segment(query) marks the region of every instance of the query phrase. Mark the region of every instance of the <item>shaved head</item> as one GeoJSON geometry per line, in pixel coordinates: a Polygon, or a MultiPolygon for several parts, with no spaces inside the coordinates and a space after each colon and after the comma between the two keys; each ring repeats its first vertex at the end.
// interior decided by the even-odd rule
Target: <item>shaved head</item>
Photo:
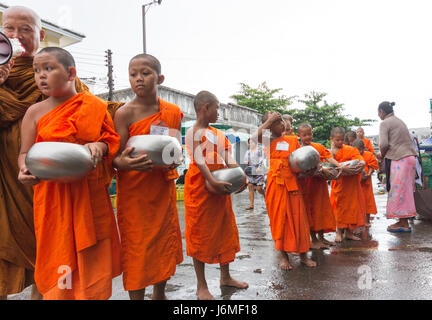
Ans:
{"type": "Polygon", "coordinates": [[[284,114],[283,116],[282,114],[282,118],[287,121],[290,121],[288,122],[292,125],[294,121],[293,117],[292,116],[288,114],[284,114]]]}
{"type": "Polygon", "coordinates": [[[40,46],[41,41],[43,41],[45,37],[45,32],[42,27],[42,23],[40,17],[36,12],[29,8],[21,6],[13,6],[5,10],[2,21],[2,31],[9,39],[18,38],[25,50],[23,56],[34,57],[40,46]]]}
{"type": "Polygon", "coordinates": [[[265,113],[264,114],[262,118],[262,122],[263,124],[267,121],[269,117],[272,112],[270,111],[269,111],[265,113]]]}
{"type": "Polygon", "coordinates": [[[33,10],[29,8],[22,6],[11,6],[4,11],[3,17],[3,21],[5,21],[7,17],[14,16],[26,16],[31,18],[35,26],[39,28],[40,29],[42,29],[42,22],[40,16],[33,10]]]}
{"type": "Polygon", "coordinates": [[[302,124],[298,125],[298,130],[304,129],[308,129],[312,130],[313,129],[311,125],[307,123],[300,123],[302,124]]]}
{"type": "Polygon", "coordinates": [[[75,63],[75,61],[73,57],[69,52],[64,49],[57,47],[49,47],[42,49],[36,56],[43,54],[50,54],[54,55],[59,63],[63,65],[66,70],[68,70],[70,66],[71,67],[76,68],[75,63]]]}
{"type": "Polygon", "coordinates": [[[201,107],[207,104],[219,103],[219,101],[215,95],[208,91],[200,91],[196,96],[194,100],[194,105],[195,111],[198,113],[200,111],[201,107]]]}
{"type": "Polygon", "coordinates": [[[353,139],[357,139],[357,133],[351,130],[352,131],[349,131],[346,133],[346,137],[349,138],[353,139]]]}
{"type": "Polygon", "coordinates": [[[332,129],[331,133],[331,137],[334,137],[338,135],[345,135],[345,129],[341,127],[336,127],[332,129]]]}
{"type": "Polygon", "coordinates": [[[142,59],[147,60],[150,64],[151,68],[160,76],[162,73],[162,69],[160,61],[155,57],[149,54],[139,54],[132,58],[130,62],[131,63],[136,60],[142,59]]]}
{"type": "Polygon", "coordinates": [[[365,149],[365,145],[363,141],[364,140],[358,139],[357,139],[353,142],[352,146],[358,149],[365,149]]]}

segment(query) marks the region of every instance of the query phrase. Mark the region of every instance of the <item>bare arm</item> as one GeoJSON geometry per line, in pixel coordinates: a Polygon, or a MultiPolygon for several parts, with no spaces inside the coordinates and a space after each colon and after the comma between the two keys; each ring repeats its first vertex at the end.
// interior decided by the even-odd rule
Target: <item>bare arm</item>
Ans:
{"type": "Polygon", "coordinates": [[[19,174],[18,179],[22,184],[32,186],[37,184],[41,181],[39,179],[32,175],[26,166],[25,161],[27,154],[36,141],[37,131],[35,119],[34,108],[29,108],[24,117],[22,122],[21,129],[21,147],[18,159],[19,174]]]}
{"type": "Polygon", "coordinates": [[[193,144],[192,145],[192,156],[196,163],[198,168],[203,176],[215,190],[222,194],[230,194],[226,188],[232,184],[225,182],[216,180],[211,173],[211,172],[206,163],[205,159],[203,155],[203,149],[202,151],[201,141],[203,129],[199,129],[197,130],[193,127],[188,130],[187,135],[187,140],[189,145],[193,144]]]}
{"type": "Polygon", "coordinates": [[[147,155],[143,155],[137,158],[133,158],[129,155],[134,151],[134,147],[125,148],[129,138],[129,120],[128,113],[121,109],[115,113],[114,123],[116,131],[120,136],[120,148],[118,154],[113,161],[114,167],[120,170],[127,171],[140,171],[147,172],[152,170],[153,166],[151,160],[148,160],[147,155]]]}
{"type": "Polygon", "coordinates": [[[361,173],[364,168],[366,164],[365,161],[360,161],[356,166],[352,167],[346,166],[342,166],[342,175],[347,176],[351,175],[355,175],[361,173]]]}
{"type": "Polygon", "coordinates": [[[251,140],[254,142],[262,143],[263,139],[262,140],[264,131],[270,129],[274,121],[281,119],[281,115],[279,113],[275,112],[271,114],[267,120],[263,125],[258,128],[257,132],[253,135],[252,136],[251,140]]]}
{"type": "Polygon", "coordinates": [[[326,159],[327,162],[337,167],[341,166],[340,165],[333,157],[326,159]]]}

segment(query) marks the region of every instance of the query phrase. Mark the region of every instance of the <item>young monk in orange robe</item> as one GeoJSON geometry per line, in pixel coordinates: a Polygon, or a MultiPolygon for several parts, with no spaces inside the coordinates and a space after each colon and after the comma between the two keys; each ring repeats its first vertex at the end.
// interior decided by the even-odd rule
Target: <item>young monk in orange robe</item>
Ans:
{"type": "Polygon", "coordinates": [[[365,148],[365,149],[373,154],[375,153],[373,146],[370,140],[370,139],[365,138],[365,133],[363,128],[358,128],[356,132],[357,134],[358,139],[360,139],[364,142],[365,148]]]}
{"type": "Polygon", "coordinates": [[[193,258],[197,281],[197,295],[199,300],[213,300],[214,298],[209,292],[205,276],[205,264],[220,264],[221,275],[220,286],[229,286],[243,289],[247,288],[249,284],[232,279],[228,265],[235,260],[236,253],[240,251],[239,237],[231,200],[227,187],[229,183],[216,180],[210,172],[228,167],[233,168],[239,167],[231,155],[231,145],[222,132],[208,125],[218,120],[219,101],[211,92],[203,91],[196,96],[194,103],[197,116],[197,121],[193,128],[189,129],[186,136],[186,146],[191,163],[185,179],[184,197],[185,201],[185,220],[186,224],[185,235],[187,250],[187,255],[193,258]],[[211,185],[212,193],[206,188],[206,181],[211,185]]]}
{"type": "Polygon", "coordinates": [[[76,70],[73,58],[67,51],[59,48],[44,48],[34,59],[35,78],[40,91],[50,98],[30,107],[22,122],[22,145],[18,163],[20,168],[19,180],[26,185],[34,185],[34,215],[37,250],[35,273],[35,280],[38,288],[46,300],[66,300],[109,299],[112,291],[112,279],[120,275],[120,245],[113,211],[109,197],[108,184],[112,178],[112,172],[107,172],[102,165],[102,158],[107,156],[107,161],[112,161],[119,147],[120,138],[114,129],[113,121],[107,111],[107,104],[98,98],[86,92],[77,94],[75,87],[76,70]],[[85,177],[73,182],[41,181],[30,173],[25,164],[26,155],[33,144],[40,142],[67,142],[88,146],[96,168],[85,177]]]}
{"type": "Polygon", "coordinates": [[[288,114],[284,114],[283,116],[282,114],[282,119],[285,121],[286,127],[284,134],[284,135],[291,136],[297,136],[295,133],[293,126],[294,120],[292,116],[288,114]]]}
{"type": "MultiPolygon", "coordinates": [[[[299,183],[303,194],[305,204],[309,219],[309,225],[311,229],[312,249],[328,249],[330,245],[335,244],[324,239],[324,233],[336,232],[336,223],[330,199],[326,176],[330,176],[333,174],[329,168],[322,167],[320,172],[314,176],[309,178],[299,179],[299,183]],[[319,238],[316,237],[318,233],[319,238]]],[[[313,129],[309,124],[303,123],[298,126],[298,132],[302,146],[311,146],[317,150],[320,155],[321,162],[327,162],[339,167],[338,161],[334,160],[330,151],[320,144],[312,142],[313,136],[313,129]]],[[[339,173],[333,178],[336,179],[340,175],[339,173]]]]}
{"type": "Polygon", "coordinates": [[[353,146],[356,147],[364,159],[366,165],[364,169],[364,173],[362,175],[361,186],[362,188],[366,206],[366,226],[370,228],[370,221],[371,215],[377,215],[377,209],[373,189],[372,176],[373,172],[379,168],[378,162],[373,153],[365,150],[365,146],[363,140],[357,139],[359,140],[354,141],[353,146]]]}
{"type": "Polygon", "coordinates": [[[128,139],[134,136],[154,134],[175,136],[181,132],[181,123],[183,115],[178,106],[164,101],[158,97],[158,87],[164,80],[160,63],[154,56],[142,54],[135,57],[130,61],[129,70],[129,77],[132,89],[137,97],[116,112],[115,119],[116,130],[121,135],[121,145],[118,157],[114,160],[114,164],[118,169],[117,186],[118,206],[118,220],[122,243],[122,260],[124,289],[128,291],[132,300],[144,300],[145,288],[154,284],[152,300],[166,300],[165,289],[168,280],[175,274],[176,266],[183,261],[182,241],[176,202],[176,190],[175,181],[179,176],[175,169],[176,165],[169,167],[154,167],[145,155],[133,160],[129,155],[133,148],[125,148],[128,139]]]}
{"type": "Polygon", "coordinates": [[[340,163],[353,160],[359,160],[359,162],[355,167],[342,166],[342,175],[340,179],[336,181],[332,181],[332,189],[330,198],[336,219],[337,232],[336,237],[336,242],[342,242],[343,238],[357,241],[362,240],[354,235],[352,230],[365,226],[365,213],[364,202],[360,183],[361,179],[361,173],[365,165],[364,161],[358,150],[350,146],[344,145],[345,133],[345,129],[337,127],[332,130],[331,135],[332,147],[331,151],[335,160],[340,163]]]}
{"type": "Polygon", "coordinates": [[[271,134],[270,141],[264,141],[265,149],[267,155],[270,159],[270,168],[267,179],[266,204],[269,217],[272,236],[275,242],[275,248],[279,252],[280,262],[280,267],[284,270],[292,270],[293,267],[290,263],[288,253],[293,253],[300,254],[300,258],[302,263],[309,267],[316,267],[316,263],[307,257],[307,253],[310,249],[310,231],[307,214],[302,195],[300,193],[296,175],[290,170],[289,158],[292,152],[301,147],[296,136],[285,136],[286,125],[280,114],[271,112],[264,115],[263,124],[253,138],[259,142],[263,142],[265,131],[269,130],[271,134]]]}

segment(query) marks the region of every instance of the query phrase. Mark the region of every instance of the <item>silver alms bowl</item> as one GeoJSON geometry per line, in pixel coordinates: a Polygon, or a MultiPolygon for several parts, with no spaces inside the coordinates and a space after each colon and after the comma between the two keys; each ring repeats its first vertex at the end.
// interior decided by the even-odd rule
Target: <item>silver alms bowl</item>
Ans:
{"type": "Polygon", "coordinates": [[[53,180],[66,181],[79,179],[83,177],[93,170],[94,166],[89,149],[84,146],[76,144],[59,142],[41,142],[33,145],[26,157],[25,164],[31,174],[42,180],[53,180]]]}
{"type": "Polygon", "coordinates": [[[317,150],[311,146],[306,146],[301,148],[300,148],[293,152],[290,157],[290,161],[291,167],[294,172],[305,172],[317,167],[320,162],[320,156],[317,150]]]}
{"type": "MultiPolygon", "coordinates": [[[[232,193],[234,193],[240,190],[246,183],[247,179],[245,174],[241,166],[236,168],[228,168],[217,170],[212,172],[213,177],[218,181],[228,182],[232,184],[232,186],[226,188],[232,193]]],[[[206,186],[209,191],[214,192],[214,191],[210,184],[206,180],[206,186]]]]}
{"type": "Polygon", "coordinates": [[[141,135],[131,137],[127,143],[126,148],[133,147],[135,148],[131,155],[131,156],[135,158],[140,156],[146,154],[153,164],[157,165],[168,166],[175,164],[181,164],[183,160],[183,156],[182,147],[177,139],[171,136],[155,135],[141,135]]]}

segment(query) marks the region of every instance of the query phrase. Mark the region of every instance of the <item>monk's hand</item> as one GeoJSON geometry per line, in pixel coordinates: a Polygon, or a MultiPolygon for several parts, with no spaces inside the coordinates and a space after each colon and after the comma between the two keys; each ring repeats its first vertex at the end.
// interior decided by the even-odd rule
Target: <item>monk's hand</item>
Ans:
{"type": "Polygon", "coordinates": [[[21,168],[20,169],[18,179],[23,185],[32,186],[36,185],[40,183],[40,179],[39,179],[31,174],[29,170],[25,166],[21,168]]]}
{"type": "Polygon", "coordinates": [[[0,85],[4,84],[8,78],[11,70],[14,64],[14,61],[11,59],[8,63],[2,66],[0,66],[0,85]]]}
{"type": "Polygon", "coordinates": [[[362,163],[360,163],[356,165],[351,167],[352,166],[347,165],[343,166],[342,169],[342,175],[346,176],[355,175],[361,173],[365,165],[362,163]]]}
{"type": "Polygon", "coordinates": [[[228,182],[220,181],[210,181],[210,184],[211,186],[217,193],[227,195],[231,194],[231,193],[228,188],[228,187],[232,186],[232,184],[228,182]]]}
{"type": "Polygon", "coordinates": [[[301,173],[301,177],[306,178],[312,177],[317,173],[319,169],[318,167],[315,167],[311,169],[301,173]]]}
{"type": "Polygon", "coordinates": [[[107,151],[108,148],[106,144],[102,142],[98,142],[94,143],[90,143],[85,145],[90,151],[93,163],[95,169],[97,166],[102,160],[107,151]]]}
{"type": "Polygon", "coordinates": [[[342,174],[343,170],[342,171],[342,167],[338,167],[334,168],[330,168],[328,169],[332,172],[335,172],[335,179],[333,180],[338,180],[342,174]]]}
{"type": "Polygon", "coordinates": [[[134,159],[131,155],[134,150],[134,147],[129,147],[124,150],[115,160],[115,165],[119,170],[128,171],[132,171],[149,172],[153,170],[154,166],[151,160],[149,160],[147,155],[145,154],[135,158],[134,159]]]}
{"type": "Polygon", "coordinates": [[[282,117],[280,113],[276,112],[272,112],[269,116],[267,122],[271,125],[275,122],[282,119],[282,117]]]}
{"type": "Polygon", "coordinates": [[[236,192],[235,193],[235,194],[239,194],[243,192],[248,186],[248,182],[247,182],[236,192]]]}

